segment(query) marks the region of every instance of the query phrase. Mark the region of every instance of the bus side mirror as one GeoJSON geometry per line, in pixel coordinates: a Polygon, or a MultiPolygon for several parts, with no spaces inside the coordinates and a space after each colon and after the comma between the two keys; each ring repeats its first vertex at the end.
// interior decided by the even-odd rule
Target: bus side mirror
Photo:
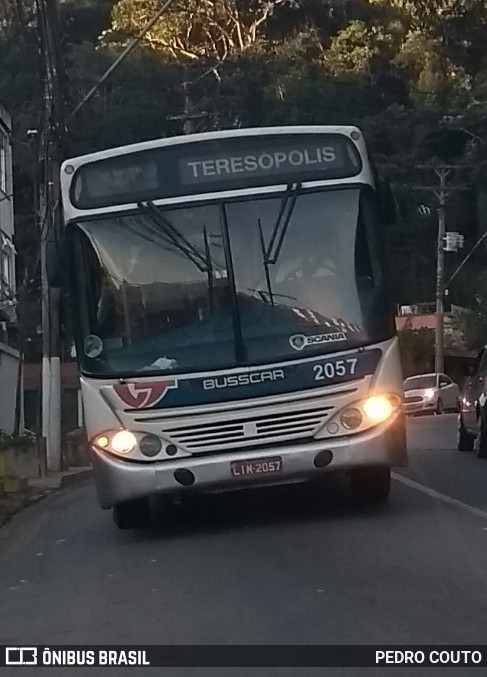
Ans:
{"type": "Polygon", "coordinates": [[[384,223],[387,225],[393,225],[397,223],[398,219],[398,211],[397,204],[395,199],[389,182],[379,178],[377,185],[377,191],[381,210],[384,223]]]}

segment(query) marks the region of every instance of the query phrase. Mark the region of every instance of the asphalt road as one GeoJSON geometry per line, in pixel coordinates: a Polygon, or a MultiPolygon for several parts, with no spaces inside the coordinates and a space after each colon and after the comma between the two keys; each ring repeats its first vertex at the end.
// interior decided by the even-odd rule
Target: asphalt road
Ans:
{"type": "MultiPolygon", "coordinates": [[[[412,419],[409,423],[410,467],[395,479],[390,504],[378,509],[358,510],[339,481],[330,481],[320,494],[298,487],[202,498],[173,512],[156,526],[137,532],[117,531],[108,513],[98,509],[92,484],[70,488],[25,511],[0,532],[0,644],[17,645],[122,644],[483,644],[487,635],[487,461],[455,450],[455,416],[412,419]]],[[[103,668],[28,669],[31,675],[137,675],[252,676],[361,675],[440,675],[486,674],[483,668],[392,668],[386,669],[232,668],[178,669],[103,668]]],[[[1,672],[8,677],[28,668],[7,668],[1,672]]]]}

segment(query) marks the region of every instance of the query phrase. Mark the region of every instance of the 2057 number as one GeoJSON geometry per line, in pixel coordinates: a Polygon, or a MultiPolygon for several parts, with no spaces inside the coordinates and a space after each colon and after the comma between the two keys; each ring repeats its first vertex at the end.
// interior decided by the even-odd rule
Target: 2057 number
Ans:
{"type": "Polygon", "coordinates": [[[314,377],[314,381],[323,381],[330,380],[336,377],[342,377],[346,375],[355,375],[356,366],[358,361],[357,357],[348,359],[339,360],[335,362],[329,362],[322,364],[313,365],[314,377]]]}

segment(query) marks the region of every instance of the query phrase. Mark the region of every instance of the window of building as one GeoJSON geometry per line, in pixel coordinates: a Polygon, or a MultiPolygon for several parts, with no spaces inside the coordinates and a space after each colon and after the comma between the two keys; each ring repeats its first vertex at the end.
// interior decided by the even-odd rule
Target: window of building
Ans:
{"type": "Polygon", "coordinates": [[[0,192],[6,195],[7,193],[7,141],[4,135],[0,133],[0,192]]]}
{"type": "Polygon", "coordinates": [[[3,291],[3,295],[11,295],[15,287],[14,280],[15,271],[14,256],[14,249],[10,241],[2,233],[2,243],[0,257],[0,271],[1,287],[3,291]]]}

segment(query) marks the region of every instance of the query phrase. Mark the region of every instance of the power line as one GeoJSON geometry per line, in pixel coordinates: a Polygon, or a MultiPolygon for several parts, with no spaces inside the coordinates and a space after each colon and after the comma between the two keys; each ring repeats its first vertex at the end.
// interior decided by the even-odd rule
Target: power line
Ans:
{"type": "Polygon", "coordinates": [[[174,0],[166,0],[152,19],[148,21],[139,33],[125,49],[110,67],[105,72],[71,113],[69,117],[75,117],[84,105],[91,99],[98,89],[109,77],[114,71],[125,59],[129,55],[144,36],[155,24],[166,10],[172,4],[174,0]]]}

